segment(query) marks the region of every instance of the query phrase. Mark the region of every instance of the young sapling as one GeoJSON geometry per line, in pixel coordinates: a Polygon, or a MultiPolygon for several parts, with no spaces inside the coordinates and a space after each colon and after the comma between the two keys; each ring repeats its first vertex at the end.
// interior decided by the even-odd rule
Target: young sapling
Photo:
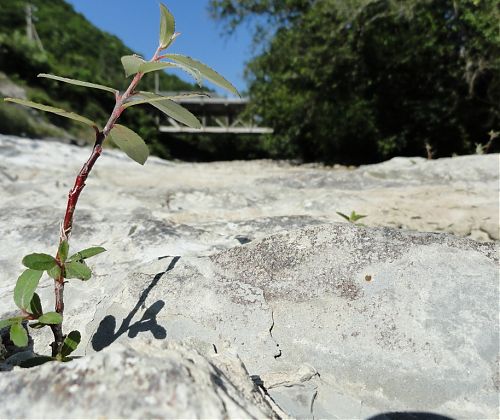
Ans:
{"type": "MultiPolygon", "coordinates": [[[[203,79],[209,80],[233,94],[239,95],[235,87],[224,78],[205,64],[184,55],[167,53],[166,51],[180,34],[175,29],[175,19],[165,5],[160,3],[160,34],[158,47],[152,58],[148,61],[137,55],[124,56],[121,60],[127,77],[134,76],[126,90],[122,92],[117,89],[102,85],[48,74],[39,74],[38,77],[48,78],[56,81],[103,91],[115,95],[115,104],[110,116],[102,130],[97,123],[83,116],[61,109],[21,99],[5,98],[4,100],[62,116],[90,126],[95,130],[95,142],[90,156],[81,168],[69,193],[66,208],[59,235],[59,244],[55,256],[44,253],[33,253],[25,256],[22,260],[25,269],[18,279],[14,291],[14,302],[19,310],[19,315],[0,321],[0,329],[10,327],[10,340],[18,347],[26,347],[28,343],[28,336],[25,324],[32,328],[41,328],[48,327],[52,330],[53,338],[51,355],[34,358],[28,361],[24,366],[31,366],[54,360],[67,361],[72,359],[71,354],[77,347],[81,337],[79,331],[72,331],[65,335],[63,331],[64,307],[64,290],[67,280],[76,279],[87,282],[93,274],[87,264],[87,260],[105,251],[104,247],[92,247],[70,254],[69,243],[73,226],[74,216],[80,195],[85,186],[86,181],[102,151],[103,143],[108,139],[135,161],[143,166],[149,155],[149,150],[143,139],[131,129],[116,123],[120,116],[129,107],[144,104],[150,104],[171,118],[192,128],[201,128],[201,123],[191,112],[175,102],[180,96],[164,96],[155,93],[138,90],[138,86],[145,73],[172,68],[180,68],[193,77],[200,86],[203,79]],[[53,311],[45,312],[36,290],[44,273],[54,280],[55,307],[53,311]]],[[[204,93],[188,93],[181,96],[208,96],[204,93]]]]}

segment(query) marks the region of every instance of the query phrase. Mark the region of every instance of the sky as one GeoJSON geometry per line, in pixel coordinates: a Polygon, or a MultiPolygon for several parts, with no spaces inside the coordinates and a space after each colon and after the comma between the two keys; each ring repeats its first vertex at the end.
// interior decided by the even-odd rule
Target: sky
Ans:
{"type": "MultiPolygon", "coordinates": [[[[251,56],[251,34],[248,28],[242,27],[234,34],[230,36],[223,35],[222,24],[211,19],[208,12],[208,0],[162,0],[176,18],[176,30],[182,34],[168,50],[172,53],[178,53],[190,56],[203,62],[213,68],[235,85],[240,92],[245,90],[246,85],[243,78],[244,64],[251,56]]],[[[148,59],[153,55],[158,43],[160,14],[157,0],[65,0],[97,27],[120,38],[127,46],[148,59]]],[[[183,71],[174,71],[181,79],[193,82],[183,71]]],[[[215,86],[207,83],[209,87],[214,88],[217,92],[226,94],[215,86]]]]}

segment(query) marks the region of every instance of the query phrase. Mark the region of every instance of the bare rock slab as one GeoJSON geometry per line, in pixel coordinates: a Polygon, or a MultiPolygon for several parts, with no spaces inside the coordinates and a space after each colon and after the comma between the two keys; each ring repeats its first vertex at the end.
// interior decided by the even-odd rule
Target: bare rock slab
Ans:
{"type": "MultiPolygon", "coordinates": [[[[174,163],[152,158],[144,169],[116,151],[106,151],[82,196],[71,243],[72,250],[100,244],[109,250],[91,262],[95,276],[87,284],[72,280],[66,289],[65,329],[82,331],[81,360],[74,365],[89,363],[113,374],[113,364],[102,361],[106,358],[125,360],[122,352],[132,352],[147,380],[147,358],[156,366],[171,356],[148,343],[169,346],[173,339],[198,340],[220,354],[230,349],[241,356],[254,382],[260,384],[291,417],[364,418],[390,411],[406,410],[431,412],[461,418],[498,418],[498,243],[483,244],[455,236],[327,223],[340,220],[335,211],[367,213],[366,224],[425,231],[441,231],[492,241],[498,240],[498,155],[472,156],[428,161],[417,158],[402,158],[349,170],[262,161],[198,164],[174,163]]],[[[23,256],[31,252],[55,252],[60,222],[72,178],[89,153],[88,148],[0,136],[0,317],[15,313],[12,294],[23,256]]],[[[52,365],[28,372],[1,372],[0,387],[9,386],[9,393],[0,394],[0,410],[13,410],[18,403],[17,392],[52,370],[52,365]]],[[[51,338],[49,331],[31,331],[30,349],[10,356],[11,344],[3,337],[0,356],[8,359],[0,369],[7,370],[32,351],[47,355],[51,338]]],[[[120,393],[108,416],[147,416],[130,405],[120,411],[120,393]]],[[[209,416],[206,411],[169,411],[163,406],[151,416],[209,416]]],[[[52,280],[43,278],[39,291],[47,308],[53,304],[52,280]]],[[[36,416],[49,416],[53,405],[41,395],[36,416]]],[[[228,410],[213,416],[245,417],[244,413],[228,410]]],[[[262,409],[246,416],[272,416],[262,409]]],[[[75,400],[83,418],[87,409],[75,400]]],[[[93,386],[82,381],[90,397],[93,386]]],[[[56,369],[73,369],[73,363],[56,369]]],[[[100,376],[96,382],[111,385],[100,376]]]]}
{"type": "Polygon", "coordinates": [[[68,363],[49,363],[31,370],[17,370],[0,375],[0,417],[5,418],[252,418],[279,418],[278,414],[250,379],[244,367],[237,357],[230,355],[213,355],[206,358],[189,345],[172,342],[161,345],[141,342],[127,345],[115,344],[102,352],[68,363]]]}
{"type": "Polygon", "coordinates": [[[163,340],[195,338],[211,344],[218,350],[230,348],[238,353],[255,381],[262,384],[285,412],[297,417],[363,418],[390,411],[425,411],[453,417],[492,418],[498,415],[498,245],[457,238],[450,235],[407,232],[385,229],[369,229],[346,224],[311,227],[273,236],[208,257],[169,257],[141,267],[134,274],[104,276],[93,285],[100,290],[99,301],[79,304],[75,295],[67,300],[76,304],[69,319],[89,318],[85,336],[88,354],[119,341],[152,339],[163,340]]]}
{"type": "MultiPolygon", "coordinates": [[[[88,363],[96,366],[90,375],[75,373],[74,377],[87,400],[74,397],[81,417],[97,415],[88,403],[101,389],[93,385],[103,383],[110,388],[127,382],[114,362],[107,362],[118,351],[119,366],[127,366],[128,350],[112,350],[133,345],[145,352],[138,360],[131,392],[152,381],[153,369],[169,369],[169,356],[157,347],[175,340],[192,340],[205,343],[216,353],[235,352],[240,356],[254,382],[261,385],[287,415],[299,418],[364,418],[394,411],[426,412],[460,418],[496,418],[498,413],[498,314],[498,244],[477,242],[448,235],[397,231],[386,228],[362,228],[345,223],[310,227],[272,236],[207,257],[170,256],[126,270],[100,275],[88,283],[72,282],[67,288],[65,329],[82,329],[81,360],[63,365],[48,365],[32,371],[2,373],[0,377],[2,417],[13,417],[19,408],[18,392],[34,392],[29,384],[48,383],[54,369],[70,371],[88,363]],[[115,382],[106,379],[110,369],[115,382]]],[[[109,405],[108,416],[197,417],[222,417],[223,408],[206,408],[186,399],[170,410],[164,402],[148,411],[135,410],[139,399],[123,401],[128,393],[123,389],[109,405]]],[[[26,408],[17,415],[58,417],[51,412],[54,404],[40,393],[37,409],[26,408]]],[[[46,354],[51,338],[47,330],[32,331],[36,352],[46,354]]],[[[263,412],[238,411],[226,412],[228,417],[269,417],[263,412]]],[[[50,298],[52,291],[50,285],[41,289],[42,299],[50,298]]],[[[62,405],[57,415],[73,413],[68,407],[62,405]]],[[[188,379],[176,375],[172,383],[188,379]]],[[[183,364],[190,357],[182,353],[183,364]]],[[[166,388],[160,388],[168,395],[174,395],[166,388]]]]}

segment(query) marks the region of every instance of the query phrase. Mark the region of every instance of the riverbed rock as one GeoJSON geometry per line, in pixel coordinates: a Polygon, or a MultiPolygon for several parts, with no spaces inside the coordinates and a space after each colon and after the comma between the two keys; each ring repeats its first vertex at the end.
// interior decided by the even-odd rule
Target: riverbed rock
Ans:
{"type": "MultiPolygon", "coordinates": [[[[249,244],[204,257],[166,257],[138,267],[134,270],[99,276],[87,284],[75,283],[68,287],[66,329],[84,327],[80,355],[90,355],[119,343],[196,339],[221,352],[232,350],[239,355],[256,383],[260,383],[283,410],[293,417],[365,418],[389,411],[407,410],[470,418],[491,418],[497,412],[498,378],[498,245],[453,237],[449,235],[403,232],[385,228],[373,229],[344,224],[311,227],[273,236],[249,244]]],[[[51,338],[49,332],[34,333],[35,348],[40,352],[47,348],[51,338]]],[[[44,290],[45,298],[49,297],[50,289],[44,290]]]]}
{"type": "Polygon", "coordinates": [[[127,345],[116,345],[99,353],[67,363],[51,362],[35,369],[5,372],[0,375],[0,386],[2,390],[0,412],[1,418],[254,418],[279,418],[279,414],[272,409],[272,404],[251,380],[240,360],[234,355],[213,355],[206,357],[188,345],[172,342],[156,343],[140,342],[127,345]]]}
{"type": "MultiPolygon", "coordinates": [[[[460,418],[496,418],[498,411],[498,249],[498,155],[461,157],[430,162],[420,159],[398,159],[353,170],[295,166],[285,163],[257,162],[198,164],[172,163],[153,158],[144,169],[127,161],[121,153],[106,151],[82,195],[71,243],[72,249],[99,244],[109,250],[89,262],[95,275],[89,282],[70,281],[66,288],[65,330],[80,329],[83,340],[77,354],[85,358],[66,364],[93,363],[107,369],[99,360],[130,346],[169,346],[172,341],[187,340],[219,354],[238,353],[254,383],[262,387],[288,416],[303,418],[366,418],[393,411],[425,412],[460,418]],[[389,224],[389,228],[337,223],[336,209],[347,213],[350,209],[369,214],[365,224],[389,224]],[[468,237],[475,228],[490,242],[480,242],[448,234],[417,232],[395,228],[394,220],[405,228],[432,230],[433,219],[441,229],[468,237]]],[[[58,221],[70,183],[68,177],[86,153],[79,148],[35,142],[0,137],[0,208],[1,253],[0,304],[2,317],[15,312],[11,295],[24,253],[49,251],[58,238],[58,221]]],[[[50,330],[30,330],[36,354],[48,354],[50,330]]],[[[43,279],[39,291],[44,302],[53,300],[51,279],[43,279]]],[[[36,377],[43,367],[22,375],[24,382],[36,377]]],[[[16,400],[0,397],[1,406],[11,409],[16,400]]],[[[158,357],[147,352],[138,358],[158,357]]],[[[6,374],[20,375],[16,368],[6,374]]],[[[211,361],[208,350],[201,355],[211,361]]],[[[120,417],[116,410],[108,415],[120,417]]]]}
{"type": "MultiPolygon", "coordinates": [[[[241,245],[279,232],[343,220],[335,211],[349,213],[353,210],[368,217],[361,220],[366,226],[386,226],[400,229],[446,232],[481,240],[494,241],[499,239],[498,213],[499,155],[464,156],[430,161],[420,158],[396,158],[380,164],[363,166],[357,169],[335,168],[267,161],[190,163],[171,162],[151,157],[143,168],[117,150],[105,150],[89,178],[77,208],[71,246],[75,250],[94,245],[103,246],[109,250],[105,257],[107,264],[98,264],[98,273],[107,273],[121,266],[127,267],[167,255],[200,256],[241,245]]],[[[58,239],[60,222],[64,214],[68,192],[79,169],[90,153],[90,148],[0,135],[0,267],[0,295],[10,292],[19,273],[21,257],[32,252],[54,252],[58,239]]]]}

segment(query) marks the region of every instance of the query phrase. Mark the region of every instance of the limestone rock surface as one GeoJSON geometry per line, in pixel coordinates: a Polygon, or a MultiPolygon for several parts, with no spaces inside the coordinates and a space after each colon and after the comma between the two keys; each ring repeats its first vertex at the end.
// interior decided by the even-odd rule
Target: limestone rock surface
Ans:
{"type": "Polygon", "coordinates": [[[205,357],[188,345],[172,342],[162,344],[142,342],[128,345],[115,345],[99,353],[64,364],[52,362],[32,370],[17,370],[1,374],[0,417],[7,418],[221,418],[278,418],[278,414],[251,380],[238,358],[231,355],[215,355],[205,357]]]}
{"type": "MultiPolygon", "coordinates": [[[[260,383],[283,410],[293,417],[364,418],[385,412],[402,410],[423,411],[464,418],[493,418],[498,411],[498,246],[441,234],[410,233],[383,228],[376,229],[337,224],[311,227],[277,235],[206,257],[169,257],[139,266],[134,270],[103,275],[86,284],[75,283],[68,287],[66,329],[84,326],[81,354],[89,355],[120,343],[197,339],[219,352],[231,350],[239,355],[256,383],[260,383]]],[[[44,352],[52,337],[44,330],[34,332],[35,351],[44,352]]],[[[51,295],[49,290],[43,290],[45,299],[51,295]]]]}
{"type": "MultiPolygon", "coordinates": [[[[254,383],[260,385],[287,415],[300,418],[366,418],[390,411],[422,411],[462,418],[496,418],[498,414],[498,242],[490,242],[498,237],[498,156],[471,156],[433,161],[404,158],[351,170],[261,162],[179,164],[153,158],[144,169],[111,150],[102,158],[82,195],[71,243],[74,250],[96,244],[109,249],[90,263],[95,275],[90,282],[71,281],[66,288],[65,330],[80,329],[83,341],[77,354],[85,357],[57,368],[71,370],[87,364],[117,373],[109,360],[131,356],[146,373],[149,357],[157,365],[176,340],[195,342],[209,365],[214,354],[238,353],[254,383]],[[387,225],[391,228],[336,223],[335,210],[352,211],[368,214],[366,225],[387,225]],[[394,228],[441,230],[491,241],[481,242],[442,233],[419,233],[394,228]]],[[[0,318],[15,312],[11,294],[20,269],[20,260],[27,252],[51,252],[57,242],[59,220],[72,177],[89,151],[69,146],[0,137],[0,318]]],[[[49,330],[33,330],[29,349],[3,364],[6,371],[31,352],[47,354],[51,338],[49,330]]],[[[0,386],[27,383],[51,371],[44,366],[28,371],[12,370],[0,373],[0,386]]],[[[40,282],[42,301],[51,301],[53,293],[50,279],[40,282]]],[[[1,396],[0,405],[6,410],[16,410],[16,399],[1,396]]],[[[272,416],[260,403],[248,416],[272,416]]],[[[120,417],[119,393],[110,417],[120,417]]],[[[239,380],[225,376],[235,387],[239,380]]],[[[219,395],[217,386],[206,392],[219,395]]],[[[130,406],[130,416],[141,415],[130,406]]],[[[180,417],[199,416],[187,411],[180,417]]],[[[97,380],[111,387],[103,376],[97,380]]],[[[41,407],[38,415],[49,415],[41,407]]]]}
{"type": "MultiPolygon", "coordinates": [[[[139,263],[165,255],[206,255],[279,232],[322,223],[344,221],[335,211],[349,213],[353,210],[369,216],[361,221],[368,226],[383,226],[413,230],[445,232],[480,240],[499,240],[498,211],[499,155],[465,156],[430,161],[420,158],[396,158],[380,164],[363,166],[356,169],[322,167],[317,165],[293,165],[283,162],[257,161],[240,162],[176,163],[151,157],[143,168],[117,150],[106,150],[94,169],[80,200],[76,214],[72,243],[75,248],[95,244],[110,248],[105,260],[113,265],[139,263]]],[[[90,149],[52,142],[29,140],[0,135],[0,263],[5,277],[18,275],[20,259],[28,252],[50,250],[57,241],[60,220],[64,214],[67,194],[81,165],[88,157],[90,149]]]]}

